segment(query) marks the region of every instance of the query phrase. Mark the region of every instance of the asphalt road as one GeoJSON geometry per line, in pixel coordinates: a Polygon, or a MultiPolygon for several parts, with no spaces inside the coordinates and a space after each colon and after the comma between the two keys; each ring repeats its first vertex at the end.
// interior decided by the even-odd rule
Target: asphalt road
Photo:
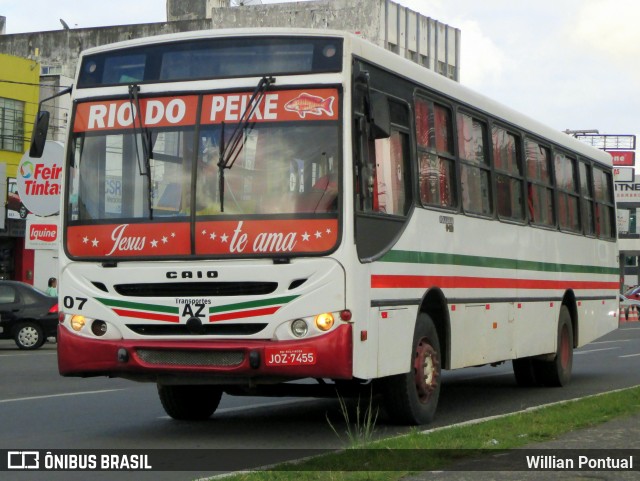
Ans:
{"type": "MultiPolygon", "coordinates": [[[[252,398],[224,396],[217,413],[207,422],[176,422],[166,416],[157,397],[155,386],[116,379],[97,378],[85,379],[59,377],[57,370],[55,344],[49,343],[34,352],[19,351],[11,341],[0,341],[0,449],[188,449],[336,448],[349,443],[338,401],[323,399],[252,398]],[[333,424],[340,437],[334,431],[328,420],[333,424]]],[[[488,366],[443,373],[443,385],[437,418],[430,428],[511,412],[534,406],[632,386],[640,385],[640,323],[629,323],[599,340],[575,352],[572,384],[564,388],[520,388],[516,386],[510,362],[494,368],[488,366]]],[[[70,480],[74,479],[109,480],[191,480],[205,473],[163,472],[143,473],[90,473],[64,473],[8,472],[0,473],[0,478],[12,480],[70,480]]],[[[404,432],[408,429],[389,424],[381,412],[376,424],[376,436],[388,436],[404,432]]]]}

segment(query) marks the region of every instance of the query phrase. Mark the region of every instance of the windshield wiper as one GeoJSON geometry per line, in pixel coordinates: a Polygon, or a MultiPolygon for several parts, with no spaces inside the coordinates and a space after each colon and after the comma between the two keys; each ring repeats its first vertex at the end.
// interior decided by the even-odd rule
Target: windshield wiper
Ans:
{"type": "Polygon", "coordinates": [[[229,139],[229,143],[225,145],[225,124],[223,120],[221,127],[219,157],[218,165],[219,171],[219,187],[220,209],[224,213],[224,170],[232,168],[239,155],[242,150],[242,145],[245,131],[256,109],[262,101],[268,88],[275,83],[275,78],[263,76],[260,80],[249,100],[247,108],[243,111],[238,123],[229,139]]]}
{"type": "Polygon", "coordinates": [[[134,135],[139,132],[142,143],[142,152],[143,156],[142,163],[139,154],[137,138],[135,147],[137,162],[139,170],[139,175],[147,177],[148,186],[147,193],[147,197],[149,213],[149,219],[153,220],[152,182],[150,161],[151,159],[151,138],[150,134],[143,123],[142,116],[138,94],[140,90],[140,86],[132,83],[129,87],[129,101],[133,118],[134,135]],[[136,117],[138,118],[139,128],[136,125],[136,117]],[[135,112],[138,114],[134,116],[134,101],[135,103],[135,112]]]}

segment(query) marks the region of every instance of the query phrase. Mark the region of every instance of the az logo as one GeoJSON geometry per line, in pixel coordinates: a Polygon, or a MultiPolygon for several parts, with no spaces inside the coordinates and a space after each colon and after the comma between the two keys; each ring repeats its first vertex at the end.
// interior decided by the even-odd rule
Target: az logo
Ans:
{"type": "Polygon", "coordinates": [[[181,316],[190,318],[194,317],[201,318],[206,318],[206,313],[204,312],[206,305],[204,304],[186,304],[183,309],[181,316]]]}

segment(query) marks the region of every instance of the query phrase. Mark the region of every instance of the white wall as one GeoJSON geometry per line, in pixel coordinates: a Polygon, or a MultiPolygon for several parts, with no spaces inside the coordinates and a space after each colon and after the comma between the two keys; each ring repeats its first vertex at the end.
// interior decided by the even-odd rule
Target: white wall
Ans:
{"type": "Polygon", "coordinates": [[[52,249],[35,249],[34,264],[34,287],[46,292],[49,277],[59,277],[58,268],[58,250],[52,249]]]}

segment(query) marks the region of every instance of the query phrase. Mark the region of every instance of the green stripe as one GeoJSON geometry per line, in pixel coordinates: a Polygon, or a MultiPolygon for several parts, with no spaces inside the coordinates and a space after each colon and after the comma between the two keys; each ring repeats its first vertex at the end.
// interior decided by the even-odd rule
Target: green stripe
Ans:
{"type": "Polygon", "coordinates": [[[133,309],[174,314],[179,314],[179,307],[157,305],[140,303],[135,302],[119,301],[110,299],[100,298],[95,298],[100,302],[110,307],[126,308],[133,309]]]}
{"type": "Polygon", "coordinates": [[[209,313],[216,313],[255,308],[269,306],[279,304],[285,304],[300,296],[295,295],[293,296],[288,296],[276,298],[238,303],[212,307],[209,308],[209,313]]]}
{"type": "Polygon", "coordinates": [[[514,269],[532,271],[566,273],[595,274],[619,274],[619,269],[606,267],[551,263],[490,257],[484,257],[454,254],[394,250],[389,252],[379,260],[382,262],[428,264],[450,265],[472,267],[478,267],[502,269],[514,269]]]}

